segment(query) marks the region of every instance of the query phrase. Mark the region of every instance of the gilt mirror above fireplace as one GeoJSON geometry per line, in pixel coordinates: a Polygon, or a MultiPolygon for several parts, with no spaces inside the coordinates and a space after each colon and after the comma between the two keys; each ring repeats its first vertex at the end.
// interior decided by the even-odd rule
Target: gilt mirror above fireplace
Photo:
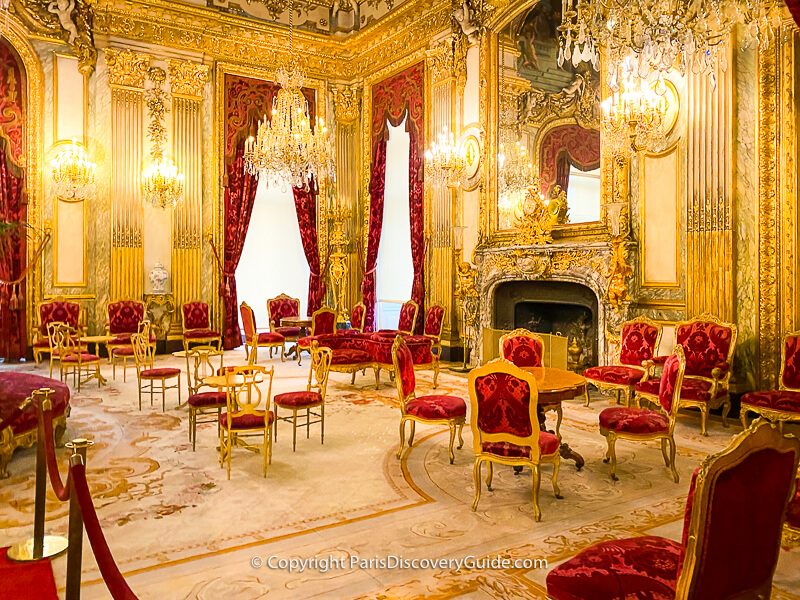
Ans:
{"type": "Polygon", "coordinates": [[[501,235],[515,231],[523,218],[531,178],[538,179],[538,194],[547,207],[554,225],[553,238],[603,231],[601,205],[600,72],[588,63],[582,62],[575,66],[569,61],[558,64],[559,45],[557,28],[561,21],[561,2],[557,0],[541,0],[522,11],[502,28],[498,36],[498,182],[496,196],[496,229],[501,235]]]}

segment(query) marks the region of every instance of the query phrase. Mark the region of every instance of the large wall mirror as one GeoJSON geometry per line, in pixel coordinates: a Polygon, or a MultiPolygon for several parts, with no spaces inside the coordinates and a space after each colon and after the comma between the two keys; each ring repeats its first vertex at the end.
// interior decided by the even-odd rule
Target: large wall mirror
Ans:
{"type": "MultiPolygon", "coordinates": [[[[502,145],[507,164],[520,161],[519,157],[524,151],[524,160],[533,164],[533,172],[541,181],[540,191],[549,207],[557,227],[601,222],[600,117],[600,71],[586,61],[575,65],[568,61],[558,65],[559,44],[557,27],[561,24],[561,2],[557,0],[542,0],[524,10],[501,29],[498,42],[499,96],[498,142],[502,145]]],[[[501,177],[498,192],[498,230],[514,230],[520,221],[526,193],[504,183],[501,177]]],[[[518,169],[510,168],[510,175],[519,175],[518,169]]]]}

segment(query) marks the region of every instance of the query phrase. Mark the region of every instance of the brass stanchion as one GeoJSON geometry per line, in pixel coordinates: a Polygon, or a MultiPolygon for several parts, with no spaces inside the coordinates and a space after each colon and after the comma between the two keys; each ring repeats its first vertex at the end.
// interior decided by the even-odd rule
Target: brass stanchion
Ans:
{"type": "MultiPolygon", "coordinates": [[[[81,570],[83,534],[83,521],[75,486],[71,484],[70,489],[69,527],[68,537],[69,541],[69,551],[67,555],[67,570],[65,596],[65,600],[79,600],[80,596],[81,570]]],[[[70,467],[80,464],[86,465],[86,449],[94,443],[81,437],[65,444],[74,451],[70,459],[70,467]]]]}
{"type": "Polygon", "coordinates": [[[18,562],[34,561],[54,557],[66,551],[68,542],[67,538],[61,536],[45,535],[45,522],[47,477],[46,446],[44,435],[44,412],[52,409],[50,397],[54,390],[47,388],[36,390],[23,404],[23,409],[28,407],[35,396],[38,418],[36,468],[34,526],[33,537],[10,547],[7,553],[9,559],[18,562]]]}

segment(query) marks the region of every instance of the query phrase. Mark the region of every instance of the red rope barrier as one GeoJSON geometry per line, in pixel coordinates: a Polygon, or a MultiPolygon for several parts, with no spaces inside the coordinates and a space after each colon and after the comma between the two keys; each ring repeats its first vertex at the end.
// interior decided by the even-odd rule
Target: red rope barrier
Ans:
{"type": "Polygon", "coordinates": [[[71,465],[70,474],[70,480],[74,486],[79,503],[85,527],[95,558],[107,587],[114,600],[138,600],[126,582],[119,570],[112,556],[101,528],[98,519],[87,484],[84,465],[79,463],[71,465]]]}
{"type": "Polygon", "coordinates": [[[68,501],[70,492],[70,478],[68,475],[66,486],[62,481],[57,463],[55,452],[52,419],[52,410],[43,411],[43,416],[44,442],[46,451],[47,467],[52,489],[60,501],[68,501]]]}

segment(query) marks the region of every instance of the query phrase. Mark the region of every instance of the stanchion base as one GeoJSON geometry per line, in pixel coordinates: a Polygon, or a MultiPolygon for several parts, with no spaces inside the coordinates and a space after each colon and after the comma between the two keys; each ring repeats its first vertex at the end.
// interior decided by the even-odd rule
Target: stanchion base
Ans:
{"type": "Polygon", "coordinates": [[[33,537],[27,540],[14,545],[9,548],[7,552],[7,559],[17,562],[26,562],[55,557],[63,553],[67,550],[68,544],[67,538],[59,536],[45,535],[43,542],[43,555],[40,557],[33,557],[34,543],[33,537]]]}
{"type": "Polygon", "coordinates": [[[467,373],[471,371],[475,367],[466,367],[460,366],[458,367],[449,367],[449,370],[453,372],[462,373],[467,373]]]}

